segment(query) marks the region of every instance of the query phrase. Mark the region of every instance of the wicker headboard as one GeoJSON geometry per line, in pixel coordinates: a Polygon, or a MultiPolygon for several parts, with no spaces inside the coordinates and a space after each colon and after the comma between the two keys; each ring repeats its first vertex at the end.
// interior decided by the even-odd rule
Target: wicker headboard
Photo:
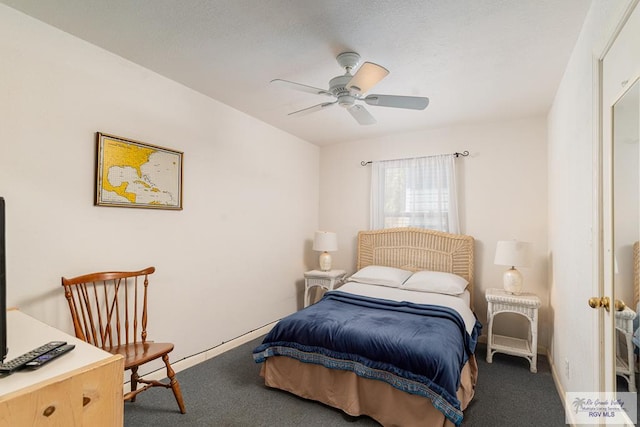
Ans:
{"type": "Polygon", "coordinates": [[[426,270],[448,272],[456,274],[466,279],[469,283],[467,288],[470,293],[471,306],[473,307],[474,251],[474,238],[466,235],[453,234],[432,230],[413,228],[394,228],[390,229],[367,231],[359,231],[358,236],[358,245],[357,266],[358,270],[369,265],[378,265],[395,267],[413,271],[426,270]]]}

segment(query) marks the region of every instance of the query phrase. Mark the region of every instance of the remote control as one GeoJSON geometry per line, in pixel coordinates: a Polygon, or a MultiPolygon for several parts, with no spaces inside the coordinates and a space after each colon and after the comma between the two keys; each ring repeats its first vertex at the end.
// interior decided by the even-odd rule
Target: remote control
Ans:
{"type": "Polygon", "coordinates": [[[0,364],[0,374],[9,374],[17,370],[24,368],[27,363],[57,348],[68,344],[64,341],[52,341],[17,357],[5,363],[0,364]]]}
{"type": "Polygon", "coordinates": [[[54,349],[45,354],[42,355],[33,360],[26,363],[25,366],[34,369],[38,368],[48,362],[70,351],[76,347],[74,345],[67,344],[60,347],[54,349]]]}

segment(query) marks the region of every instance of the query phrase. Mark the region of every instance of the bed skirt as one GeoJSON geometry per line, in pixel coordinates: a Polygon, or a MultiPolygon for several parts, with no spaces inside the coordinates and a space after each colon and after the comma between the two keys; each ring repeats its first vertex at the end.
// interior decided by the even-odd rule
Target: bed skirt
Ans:
{"type": "MultiPolygon", "coordinates": [[[[264,377],[266,386],[287,391],[304,398],[320,402],[339,409],[352,416],[367,415],[386,427],[399,426],[405,427],[420,426],[428,427],[453,425],[442,413],[433,406],[428,398],[403,392],[382,381],[360,377],[351,371],[335,370],[319,365],[301,362],[295,359],[284,356],[272,356],[263,362],[260,374],[264,377]]],[[[462,411],[466,408],[473,397],[477,376],[477,363],[473,354],[461,372],[461,385],[457,392],[457,396],[461,403],[462,411]]]]}

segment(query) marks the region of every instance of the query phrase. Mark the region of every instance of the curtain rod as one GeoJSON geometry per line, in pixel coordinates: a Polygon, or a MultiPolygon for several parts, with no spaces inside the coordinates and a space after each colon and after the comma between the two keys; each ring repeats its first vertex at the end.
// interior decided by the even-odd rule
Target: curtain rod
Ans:
{"type": "MultiPolygon", "coordinates": [[[[469,151],[466,150],[462,152],[463,153],[457,152],[453,153],[452,155],[456,157],[462,156],[464,157],[469,156],[469,151]]],[[[374,161],[361,161],[361,166],[365,166],[372,163],[374,161]]],[[[417,158],[426,157],[435,157],[433,156],[423,156],[419,157],[415,157],[417,158]]],[[[396,160],[406,160],[404,159],[393,159],[396,160]]]]}

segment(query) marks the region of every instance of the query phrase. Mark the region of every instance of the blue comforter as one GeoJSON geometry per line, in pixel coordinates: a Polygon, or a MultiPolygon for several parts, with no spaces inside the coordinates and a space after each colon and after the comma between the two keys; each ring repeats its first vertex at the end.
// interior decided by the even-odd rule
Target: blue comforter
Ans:
{"type": "Polygon", "coordinates": [[[456,311],[446,307],[393,301],[366,297],[338,291],[326,293],[321,301],[281,320],[265,338],[263,343],[253,351],[254,360],[259,363],[272,356],[288,356],[306,363],[315,363],[331,368],[353,371],[360,376],[384,381],[401,390],[429,398],[435,407],[456,425],[460,424],[463,416],[456,392],[460,385],[461,370],[475,349],[481,326],[477,320],[471,335],[466,330],[462,318],[456,311]]]}

